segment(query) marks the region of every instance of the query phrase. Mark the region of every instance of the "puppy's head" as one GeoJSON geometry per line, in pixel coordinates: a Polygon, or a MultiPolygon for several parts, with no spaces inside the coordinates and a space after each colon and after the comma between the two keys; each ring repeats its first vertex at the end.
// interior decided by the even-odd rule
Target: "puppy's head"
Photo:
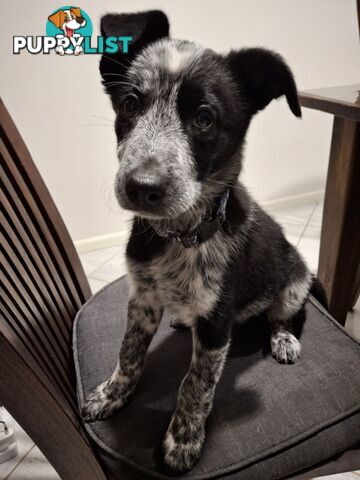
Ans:
{"type": "Polygon", "coordinates": [[[47,18],[55,25],[55,26],[64,32],[67,37],[72,37],[75,30],[76,30],[86,25],[86,21],[82,15],[80,8],[75,7],[71,7],[70,9],[63,10],[59,10],[47,18]]]}
{"type": "Polygon", "coordinates": [[[239,175],[241,164],[241,148],[250,119],[258,111],[264,108],[272,99],[285,95],[291,111],[297,116],[301,115],[294,79],[288,67],[279,55],[263,49],[245,49],[222,56],[195,43],[169,39],[169,22],[161,11],[151,11],[137,14],[107,15],[101,21],[102,36],[133,36],[128,54],[104,55],[100,63],[100,69],[106,91],[110,96],[116,115],[115,128],[118,141],[119,168],[116,180],[116,193],[120,204],[140,215],[153,218],[174,218],[225,190],[239,175]]]}

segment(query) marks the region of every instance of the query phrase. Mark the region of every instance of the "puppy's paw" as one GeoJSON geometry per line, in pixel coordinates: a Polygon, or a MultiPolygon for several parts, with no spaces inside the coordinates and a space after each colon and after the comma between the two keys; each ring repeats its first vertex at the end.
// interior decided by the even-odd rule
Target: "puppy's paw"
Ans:
{"type": "Polygon", "coordinates": [[[291,333],[282,331],[273,333],[271,337],[271,348],[273,357],[280,363],[285,364],[292,364],[296,362],[300,357],[301,351],[301,345],[297,338],[291,333]]]}
{"type": "MultiPolygon", "coordinates": [[[[169,428],[163,441],[161,451],[161,459],[164,470],[173,475],[181,475],[191,470],[199,459],[204,441],[204,428],[198,429],[198,428],[191,434],[180,434],[174,435],[169,428]]],[[[184,429],[188,430],[185,426],[184,429]]]]}
{"type": "Polygon", "coordinates": [[[105,420],[112,416],[117,411],[122,408],[129,396],[124,393],[123,385],[115,382],[111,382],[111,380],[107,380],[91,392],[87,398],[81,410],[81,416],[84,422],[92,422],[100,420],[105,420]]]}

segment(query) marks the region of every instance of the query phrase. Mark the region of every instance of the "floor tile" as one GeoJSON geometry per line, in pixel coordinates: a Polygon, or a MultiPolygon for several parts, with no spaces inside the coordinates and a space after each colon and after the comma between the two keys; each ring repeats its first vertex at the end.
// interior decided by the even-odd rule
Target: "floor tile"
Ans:
{"type": "Polygon", "coordinates": [[[314,211],[317,204],[318,203],[314,202],[286,209],[281,209],[273,211],[269,211],[270,216],[271,216],[277,221],[281,224],[298,225],[305,226],[312,215],[314,211]]]}
{"type": "Polygon", "coordinates": [[[316,275],[318,267],[318,262],[320,246],[321,225],[322,215],[322,204],[316,205],[310,218],[299,241],[298,245],[298,249],[305,259],[311,271],[316,275]]]}
{"type": "Polygon", "coordinates": [[[355,473],[357,472],[348,472],[350,473],[345,473],[332,475],[328,476],[317,477],[314,479],[312,480],[359,480],[360,477],[355,473]]]}
{"type": "Polygon", "coordinates": [[[285,235],[287,239],[292,245],[297,246],[300,240],[305,227],[305,225],[299,224],[291,224],[283,223],[280,221],[277,222],[282,226],[285,235]]]}
{"type": "Polygon", "coordinates": [[[317,205],[315,209],[311,218],[311,222],[315,225],[316,225],[320,228],[321,228],[323,212],[323,203],[321,200],[317,205]]]}
{"type": "Polygon", "coordinates": [[[44,456],[35,445],[31,450],[17,467],[14,472],[10,475],[9,480],[61,480],[53,468],[44,456]]]}
{"type": "Polygon", "coordinates": [[[303,233],[311,219],[317,205],[316,203],[311,203],[287,209],[284,209],[268,212],[283,228],[285,235],[289,242],[296,246],[297,246],[303,233]]]}
{"type": "MultiPolygon", "coordinates": [[[[360,341],[360,297],[355,305],[353,310],[348,313],[345,325],[346,330],[354,337],[360,341]]],[[[359,473],[360,475],[360,470],[359,473]]]]}
{"type": "Polygon", "coordinates": [[[15,431],[15,435],[18,448],[19,452],[18,456],[4,463],[0,464],[0,480],[5,480],[10,473],[27,453],[35,445],[30,438],[15,420],[11,416],[3,407],[1,410],[2,418],[8,425],[13,427],[15,431]]]}
{"type": "Polygon", "coordinates": [[[312,273],[316,275],[318,267],[318,261],[320,245],[320,239],[315,239],[303,237],[300,241],[298,245],[298,249],[304,258],[308,267],[312,273]]]}
{"type": "Polygon", "coordinates": [[[88,277],[88,279],[90,286],[92,294],[94,294],[102,288],[107,285],[108,282],[100,280],[90,277],[88,277]]]}
{"type": "Polygon", "coordinates": [[[117,247],[112,247],[88,252],[80,254],[80,259],[84,269],[86,275],[89,276],[96,270],[112,257],[121,251],[122,251],[123,247],[119,246],[115,246],[117,247]]]}
{"type": "Polygon", "coordinates": [[[91,278],[105,282],[109,282],[114,280],[120,277],[126,273],[125,251],[125,247],[120,249],[122,250],[114,256],[91,274],[91,278]]]}

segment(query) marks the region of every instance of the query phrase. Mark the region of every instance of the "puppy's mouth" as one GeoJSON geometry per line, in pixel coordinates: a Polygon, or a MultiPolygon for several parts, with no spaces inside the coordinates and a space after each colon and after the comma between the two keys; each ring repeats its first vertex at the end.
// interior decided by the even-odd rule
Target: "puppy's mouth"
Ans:
{"type": "Polygon", "coordinates": [[[74,30],[69,28],[66,25],[65,28],[66,36],[69,38],[73,36],[74,30]]]}

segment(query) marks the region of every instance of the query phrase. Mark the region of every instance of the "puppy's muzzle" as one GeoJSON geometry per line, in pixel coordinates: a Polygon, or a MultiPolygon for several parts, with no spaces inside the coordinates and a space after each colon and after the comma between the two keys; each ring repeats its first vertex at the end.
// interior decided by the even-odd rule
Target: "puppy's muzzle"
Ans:
{"type": "Polygon", "coordinates": [[[151,211],[155,211],[157,207],[159,207],[166,194],[166,187],[167,181],[161,174],[137,168],[127,175],[125,187],[125,191],[128,199],[134,207],[140,210],[151,211]]]}

